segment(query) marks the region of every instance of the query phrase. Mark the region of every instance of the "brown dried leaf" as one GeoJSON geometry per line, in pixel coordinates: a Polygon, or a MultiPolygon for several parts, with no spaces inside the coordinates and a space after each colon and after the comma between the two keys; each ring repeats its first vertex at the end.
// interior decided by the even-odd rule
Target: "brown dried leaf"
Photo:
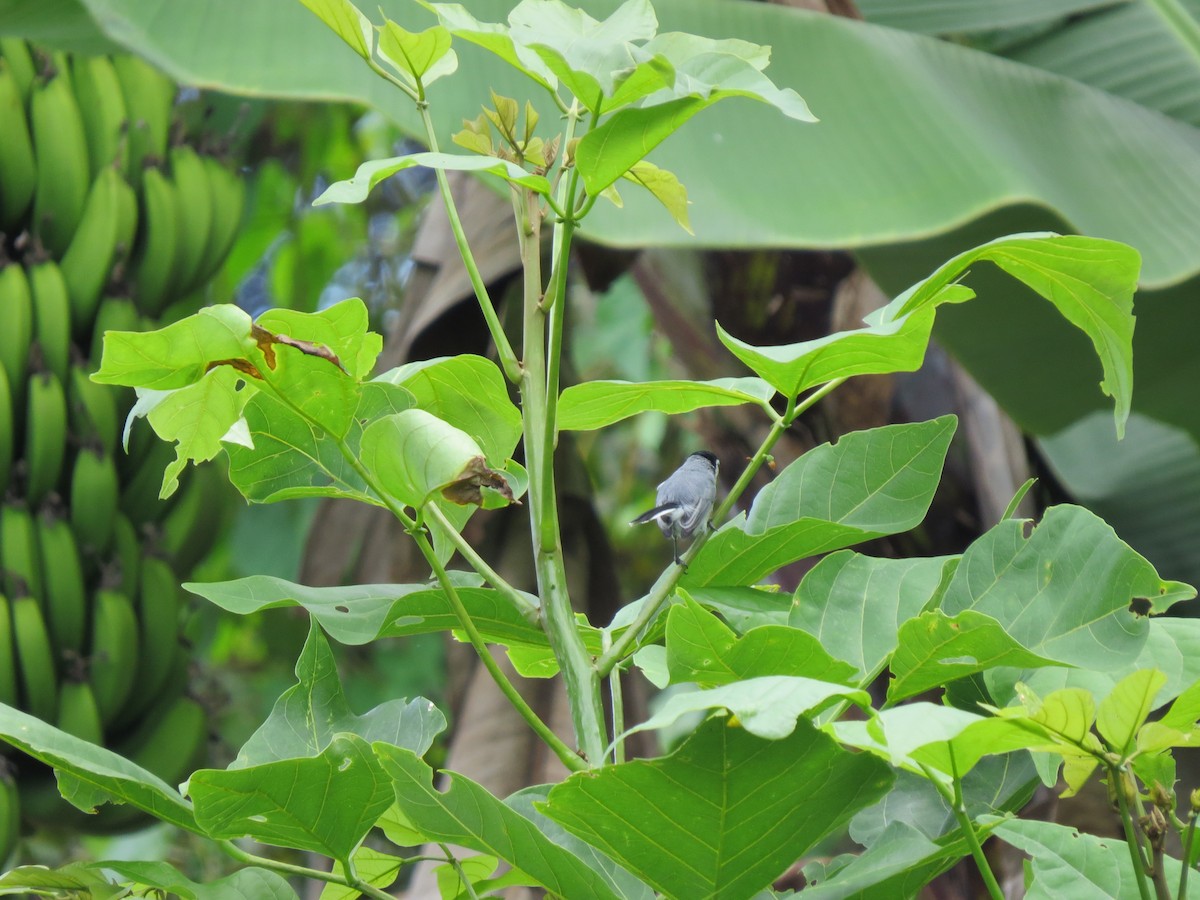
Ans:
{"type": "Polygon", "coordinates": [[[487,467],[484,457],[478,456],[472,458],[464,468],[457,479],[443,488],[441,492],[446,499],[459,505],[483,505],[483,488],[488,488],[502,495],[511,503],[517,503],[506,480],[500,473],[487,467]]]}

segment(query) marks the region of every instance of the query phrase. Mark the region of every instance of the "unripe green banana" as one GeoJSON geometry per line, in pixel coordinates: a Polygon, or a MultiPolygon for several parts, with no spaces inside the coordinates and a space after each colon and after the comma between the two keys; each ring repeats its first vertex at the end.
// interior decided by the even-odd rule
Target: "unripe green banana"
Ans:
{"type": "Polygon", "coordinates": [[[114,524],[120,488],[113,455],[84,447],[78,452],[71,472],[70,501],[70,516],[71,526],[82,550],[86,553],[100,557],[108,551],[114,537],[114,524]]]}
{"type": "Polygon", "coordinates": [[[71,367],[67,387],[70,432],[73,437],[86,444],[93,444],[111,455],[116,451],[122,424],[117,407],[118,392],[111,386],[93,382],[83,366],[76,364],[71,367]]]}
{"type": "Polygon", "coordinates": [[[103,727],[97,702],[90,683],[67,678],[63,683],[60,690],[57,726],[60,730],[86,741],[99,745],[103,745],[103,727]]]}
{"type": "Polygon", "coordinates": [[[26,470],[25,498],[31,506],[39,506],[58,485],[62,472],[66,446],[64,438],[67,433],[67,412],[65,394],[62,384],[53,372],[47,371],[31,375],[28,387],[28,415],[24,459],[26,470]]]}
{"type": "Polygon", "coordinates": [[[240,228],[245,202],[245,184],[238,174],[228,169],[216,157],[204,157],[203,161],[208,172],[213,208],[212,222],[203,256],[203,260],[198,276],[201,282],[206,282],[220,269],[233,245],[240,228]]]}
{"type": "Polygon", "coordinates": [[[5,489],[10,479],[15,450],[14,431],[15,427],[13,401],[7,375],[3,366],[0,366],[0,490],[5,489]]]}
{"type": "Polygon", "coordinates": [[[106,725],[115,719],[129,698],[134,686],[138,660],[138,626],[131,601],[122,593],[108,589],[100,589],[95,593],[92,608],[93,613],[90,652],[90,679],[102,722],[106,725]]]}
{"type": "Polygon", "coordinates": [[[126,265],[132,254],[135,245],[138,221],[138,203],[137,194],[125,178],[121,176],[118,180],[117,246],[116,259],[111,279],[123,279],[126,265]]]}
{"type": "Polygon", "coordinates": [[[27,276],[23,267],[16,264],[0,265],[0,363],[6,371],[13,398],[15,423],[23,423],[26,395],[26,383],[34,323],[33,301],[27,276]]]}
{"type": "Polygon", "coordinates": [[[71,305],[71,318],[75,337],[89,336],[100,298],[117,258],[119,240],[121,175],[114,167],[106,167],[99,172],[92,184],[79,225],[61,262],[61,268],[71,305]]]}
{"type": "Polygon", "coordinates": [[[174,189],[159,168],[149,167],[143,173],[141,205],[139,211],[139,236],[130,265],[134,299],[140,311],[151,316],[157,315],[169,301],[175,284],[174,277],[178,240],[177,229],[180,218],[174,189]]]}
{"type": "Polygon", "coordinates": [[[56,720],[58,692],[57,677],[52,647],[41,609],[36,599],[31,596],[18,596],[10,603],[16,640],[19,676],[24,707],[33,715],[52,724],[56,720]]]}
{"type": "Polygon", "coordinates": [[[34,231],[55,257],[61,257],[69,245],[82,214],[90,184],[86,139],[78,106],[66,75],[60,72],[48,80],[35,82],[30,102],[31,130],[38,168],[34,197],[34,231]]]}
{"type": "Polygon", "coordinates": [[[139,596],[143,548],[137,531],[127,516],[118,512],[114,520],[114,532],[113,551],[110,561],[109,570],[114,581],[114,586],[128,596],[139,596]]]}
{"type": "Polygon", "coordinates": [[[68,650],[80,655],[83,651],[86,637],[87,611],[86,590],[82,565],[74,536],[66,520],[55,513],[44,511],[36,519],[42,573],[44,585],[43,604],[47,626],[52,644],[58,653],[68,650]]]}
{"type": "Polygon", "coordinates": [[[29,99],[36,73],[36,65],[31,51],[27,43],[22,39],[14,37],[0,37],[0,54],[8,63],[19,85],[23,103],[27,104],[29,99]]]}
{"type": "Polygon", "coordinates": [[[16,706],[19,701],[19,690],[17,668],[17,650],[9,600],[6,595],[0,593],[0,703],[10,706],[16,706]]]}
{"type": "Polygon", "coordinates": [[[23,503],[8,503],[0,507],[0,567],[3,571],[3,590],[11,600],[19,596],[31,596],[40,600],[44,595],[40,555],[37,547],[35,526],[30,511],[23,503]]]}
{"type": "Polygon", "coordinates": [[[41,349],[42,362],[64,385],[68,374],[70,358],[71,320],[71,303],[67,291],[67,285],[60,268],[52,259],[35,263],[29,270],[28,275],[34,309],[34,337],[41,349]]]}
{"type": "Polygon", "coordinates": [[[174,659],[164,650],[178,644],[182,603],[177,574],[165,561],[149,555],[142,562],[141,583],[136,610],[138,615],[140,652],[136,679],[139,697],[144,698],[144,704],[138,704],[137,713],[147,708],[154,697],[158,696],[166,682],[174,659]]]}
{"type": "Polygon", "coordinates": [[[0,231],[15,232],[23,221],[32,201],[36,182],[36,163],[20,83],[8,58],[0,58],[0,134],[4,138],[0,142],[0,231]]]}
{"type": "Polygon", "coordinates": [[[120,84],[128,121],[128,165],[126,173],[132,185],[140,184],[142,168],[147,165],[159,165],[165,160],[175,93],[175,88],[172,82],[146,62],[134,56],[120,55],[113,58],[113,66],[120,84]]]}
{"type": "Polygon", "coordinates": [[[209,241],[213,216],[214,193],[206,166],[199,155],[190,146],[183,145],[172,148],[169,153],[172,180],[178,200],[176,207],[178,219],[176,232],[177,236],[175,281],[179,295],[185,294],[197,284],[205,261],[204,254],[209,241]]]}
{"type": "Polygon", "coordinates": [[[80,109],[87,141],[91,178],[95,178],[100,171],[115,164],[124,172],[125,168],[124,154],[128,124],[124,100],[116,73],[111,60],[103,56],[75,56],[72,65],[73,84],[80,109]]]}

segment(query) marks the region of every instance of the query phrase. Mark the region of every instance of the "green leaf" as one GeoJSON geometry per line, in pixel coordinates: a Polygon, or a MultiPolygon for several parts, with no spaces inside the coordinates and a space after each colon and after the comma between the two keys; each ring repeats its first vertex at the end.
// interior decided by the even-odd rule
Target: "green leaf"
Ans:
{"type": "Polygon", "coordinates": [[[550,194],[550,185],[545,177],[528,173],[517,164],[500,158],[425,152],[406,156],[372,160],[360,165],[353,178],[333,183],[313,202],[314,207],[330,203],[360,203],[365,201],[371,190],[381,181],[400,171],[417,166],[450,171],[461,171],[496,175],[508,182],[530,189],[540,194],[550,194]]]}
{"type": "Polygon", "coordinates": [[[446,725],[445,717],[427,700],[419,698],[406,702],[400,699],[389,700],[361,716],[352,712],[346,700],[331,651],[314,616],[310,621],[309,634],[295,668],[298,683],[279,696],[269,716],[242,747],[229,769],[236,769],[294,758],[316,756],[325,750],[338,734],[354,734],[369,742],[381,741],[409,749],[422,756],[446,725]]]}
{"type": "Polygon", "coordinates": [[[409,32],[393,21],[385,18],[385,25],[379,30],[379,53],[414,89],[419,83],[427,86],[439,78],[453,73],[457,68],[457,56],[451,48],[451,35],[444,27],[436,26],[417,33],[409,32]]]}
{"type": "Polygon", "coordinates": [[[906,621],[899,630],[898,646],[889,665],[893,676],[888,689],[888,702],[893,703],[966,676],[1000,666],[1028,668],[1057,665],[1061,663],[1029,651],[1011,637],[996,619],[971,610],[965,610],[951,618],[938,609],[906,621]]]}
{"type": "MultiPolygon", "coordinates": [[[[359,585],[343,587],[308,587],[270,576],[253,576],[241,579],[204,584],[187,583],[184,588],[235,614],[244,615],[268,609],[300,606],[307,610],[334,640],[349,645],[361,645],[381,638],[445,631],[458,631],[460,624],[442,590],[422,584],[394,585],[359,585]]],[[[458,595],[487,642],[549,647],[543,629],[526,619],[495,590],[459,586],[458,595]]],[[[600,641],[597,629],[584,630],[585,641],[592,652],[599,652],[600,641]]]]}
{"type": "Polygon", "coordinates": [[[567,431],[598,429],[642,412],[651,411],[676,414],[714,406],[728,406],[753,403],[766,408],[775,390],[758,378],[723,378],[710,381],[660,381],[635,383],[624,381],[589,381],[566,388],[560,397],[558,423],[560,430],[567,431]]]}
{"type": "Polygon", "coordinates": [[[372,45],[373,27],[368,19],[348,0],[299,0],[314,13],[361,57],[366,60],[370,59],[372,45]]]}
{"type": "Polygon", "coordinates": [[[696,114],[710,105],[709,101],[688,97],[646,107],[620,109],[583,137],[575,149],[575,163],[589,195],[596,196],[603,192],[696,114]]]}
{"type": "Polygon", "coordinates": [[[395,793],[395,799],[414,827],[430,840],[457,844],[502,859],[556,895],[580,899],[618,900],[620,895],[610,887],[599,872],[543,835],[534,823],[510,808],[473,781],[455,773],[447,773],[449,786],[443,792],[434,788],[432,769],[411,752],[386,744],[375,744],[374,749],[395,793]]]}
{"type": "Polygon", "coordinates": [[[841,900],[848,897],[915,897],[924,885],[969,852],[964,839],[956,837],[936,843],[916,829],[901,821],[894,821],[863,851],[827,877],[810,880],[803,890],[807,900],[841,900]]]}
{"type": "Polygon", "coordinates": [[[828,556],[809,572],[796,590],[788,624],[803,629],[817,638],[827,650],[857,666],[860,680],[872,678],[897,646],[899,628],[929,604],[957,561],[954,557],[900,560],[876,559],[845,551],[828,556]],[[877,623],[876,627],[865,629],[858,626],[864,622],[877,623]]]}
{"type": "Polygon", "coordinates": [[[95,900],[116,900],[126,895],[126,891],[99,873],[80,863],[71,863],[53,870],[43,865],[25,865],[16,867],[0,875],[0,896],[19,895],[23,898],[29,896],[29,892],[38,892],[33,896],[86,896],[95,900]]]}
{"type": "Polygon", "coordinates": [[[507,490],[507,482],[495,472],[487,468],[483,451],[471,436],[422,409],[409,409],[378,420],[364,430],[361,442],[361,458],[363,463],[378,479],[383,488],[406,505],[419,510],[436,491],[445,499],[461,504],[482,502],[480,488],[485,485],[502,490],[507,490]]]}
{"type": "Polygon", "coordinates": [[[470,435],[478,444],[491,464],[500,465],[512,455],[522,431],[521,413],[509,398],[507,383],[497,364],[483,357],[469,354],[410,363],[389,371],[375,380],[402,386],[416,398],[416,405],[470,435]]]}
{"type": "MultiPolygon", "coordinates": [[[[339,449],[337,441],[327,432],[313,428],[295,413],[294,409],[266,392],[258,392],[246,406],[243,413],[252,447],[227,443],[226,450],[230,460],[230,480],[249,501],[264,503],[309,496],[347,497],[382,506],[339,449]]],[[[366,425],[413,406],[413,395],[398,386],[372,382],[360,385],[358,405],[344,441],[353,455],[359,451],[362,430],[366,425]]]]}
{"type": "Polygon", "coordinates": [[[677,223],[689,234],[693,234],[688,214],[688,205],[687,190],[674,173],[656,166],[645,159],[633,165],[622,177],[646,189],[659,201],[677,223]]]}
{"type": "Polygon", "coordinates": [[[204,769],[194,773],[187,785],[194,804],[197,823],[213,838],[229,839],[247,836],[268,844],[322,853],[344,863],[357,845],[393,801],[391,786],[368,744],[356,735],[339,734],[315,757],[284,760],[231,770],[204,769]]]}
{"type": "Polygon", "coordinates": [[[796,397],[810,388],[836,379],[865,374],[882,374],[917,370],[923,362],[934,319],[934,310],[930,308],[895,320],[876,324],[857,330],[837,333],[813,340],[781,346],[755,347],[733,337],[717,324],[718,338],[734,355],[786,397],[796,397]]]}
{"type": "Polygon", "coordinates": [[[19,710],[0,704],[0,739],[73,779],[71,789],[64,787],[66,798],[88,813],[100,802],[126,803],[148,812],[156,818],[192,832],[198,832],[191,804],[172,787],[150,772],[111,751],[63,732],[19,710]]]}
{"type": "MultiPolygon", "coordinates": [[[[404,866],[411,861],[404,857],[378,851],[369,846],[363,845],[356,849],[353,855],[354,872],[360,880],[377,888],[386,889],[396,882],[404,866]]],[[[363,895],[358,890],[349,886],[327,883],[317,900],[357,900],[363,895]]],[[[340,862],[337,866],[343,876],[347,872],[340,862]]]]}
{"type": "Polygon", "coordinates": [[[336,366],[342,369],[353,379],[362,380],[370,374],[382,349],[382,336],[369,330],[369,310],[360,298],[348,298],[318,312],[310,313],[280,308],[269,309],[258,317],[256,324],[277,334],[284,335],[295,340],[308,342],[328,350],[336,366]]]}
{"type": "Polygon", "coordinates": [[[755,736],[771,740],[787,737],[793,732],[801,715],[827,705],[835,699],[845,699],[864,707],[870,707],[870,696],[865,691],[853,689],[843,685],[794,676],[761,676],[738,681],[714,688],[672,694],[650,718],[626,731],[625,735],[666,727],[687,713],[716,709],[726,709],[737,717],[739,725],[755,736]]]}
{"type": "Polygon", "coordinates": [[[542,812],[671,898],[720,897],[724,900],[751,898],[826,835],[838,830],[857,810],[881,797],[893,780],[885,765],[867,754],[848,753],[804,720],[783,740],[764,741],[720,718],[711,718],[671,756],[616,765],[575,775],[552,789],[542,812]],[[837,797],[837,803],[813,803],[813,797],[837,797]]]}
{"type": "Polygon", "coordinates": [[[1026,522],[1003,520],[969,546],[946,590],[941,607],[949,617],[969,609],[994,617],[1015,641],[1036,654],[1087,668],[1102,659],[1106,667],[1116,667],[1135,660],[1146,640],[1149,621],[1129,610],[1134,598],[1148,598],[1153,612],[1162,598],[1178,599],[1179,584],[1161,580],[1151,564],[1121,541],[1107,524],[1082,507],[1058,506],[1050,508],[1028,538],[1025,534],[1026,522]]]}
{"type": "Polygon", "coordinates": [[[1112,750],[1123,757],[1132,752],[1137,734],[1149,715],[1157,706],[1155,699],[1167,680],[1167,676],[1156,669],[1144,669],[1133,673],[1120,681],[1100,704],[1097,711],[1096,728],[1112,750]]]}
{"type": "Polygon", "coordinates": [[[240,418],[251,391],[239,390],[243,377],[231,367],[222,366],[212,370],[194,384],[173,390],[161,397],[149,412],[147,418],[161,440],[176,443],[176,458],[166,467],[159,495],[161,500],[170,497],[178,487],[178,476],[189,461],[197,464],[212,459],[223,447],[222,440],[240,418]]]}
{"type": "Polygon", "coordinates": [[[435,13],[444,27],[454,35],[482,47],[510,66],[518,70],[552,93],[557,87],[557,78],[535,52],[514,40],[507,25],[481,22],[459,3],[431,3],[426,0],[417,1],[435,13]]]}
{"type": "Polygon", "coordinates": [[[159,330],[148,332],[105,332],[101,368],[90,377],[99,383],[167,390],[184,387],[200,380],[214,363],[225,360],[243,359],[256,348],[250,338],[251,321],[248,315],[234,305],[220,305],[210,307],[159,330]]]}
{"type": "Polygon", "coordinates": [[[1133,383],[1132,343],[1134,324],[1132,301],[1141,266],[1141,255],[1132,247],[1115,241],[1071,235],[1029,234],[1000,238],[956,256],[879,313],[881,321],[899,317],[934,304],[939,293],[977,261],[989,261],[1051,302],[1070,323],[1087,334],[1104,369],[1101,390],[1115,402],[1114,415],[1118,437],[1122,436],[1129,415],[1133,383]]]}
{"type": "Polygon", "coordinates": [[[106,860],[88,865],[97,870],[114,872],[123,880],[152,890],[179,897],[183,900],[244,900],[249,897],[265,900],[292,900],[298,896],[284,878],[277,873],[264,868],[252,867],[243,868],[224,877],[201,883],[192,881],[167,862],[146,860],[140,861],[106,860]]]}
{"type": "Polygon", "coordinates": [[[928,422],[888,426],[845,435],[836,445],[824,444],[803,455],[758,494],[746,519],[733,519],[712,536],[692,563],[681,582],[690,589],[695,585],[752,583],[780,567],[798,559],[912,528],[922,520],[939,482],[940,470],[958,419],[946,416],[928,422]]]}
{"type": "Polygon", "coordinates": [[[687,596],[684,603],[672,606],[667,616],[666,633],[666,660],[672,683],[694,682],[704,685],[721,685],[761,675],[803,676],[821,681],[851,684],[856,674],[855,667],[830,656],[818,639],[801,630],[781,625],[768,625],[751,629],[740,639],[715,616],[687,596]]]}
{"type": "Polygon", "coordinates": [[[961,34],[1007,28],[1054,20],[1061,17],[1107,5],[1107,0],[1014,0],[998,5],[982,0],[958,0],[927,6],[898,5],[886,0],[860,0],[858,6],[869,21],[893,28],[929,34],[961,34]]]}
{"type": "MultiPolygon", "coordinates": [[[[1057,900],[1064,897],[1086,896],[1090,898],[1120,900],[1139,895],[1139,876],[1134,873],[1129,850],[1124,841],[1086,834],[1064,825],[1030,819],[995,820],[993,834],[1027,854],[1032,878],[1025,896],[1030,900],[1057,900]]],[[[1167,884],[1179,884],[1180,863],[1166,855],[1163,860],[1167,884]]],[[[1189,885],[1189,897],[1194,894],[1189,885]]]]}

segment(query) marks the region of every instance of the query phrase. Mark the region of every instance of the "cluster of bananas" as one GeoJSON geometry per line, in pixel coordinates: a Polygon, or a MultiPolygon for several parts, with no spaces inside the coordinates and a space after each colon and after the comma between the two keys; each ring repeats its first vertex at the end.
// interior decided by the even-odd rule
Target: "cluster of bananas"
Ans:
{"type": "MultiPolygon", "coordinates": [[[[181,579],[211,548],[228,496],[213,468],[195,469],[169,504],[158,501],[159,480],[174,451],[144,429],[135,429],[127,455],[117,445],[133,396],[92,382],[105,330],[145,330],[194,312],[203,303],[203,286],[220,268],[234,241],[245,201],[242,180],[215,158],[171,142],[175,85],[136,57],[69,57],[35,50],[19,39],[0,38],[0,455],[0,688],[1,699],[88,741],[108,744],[172,783],[185,775],[205,747],[205,712],[187,693],[188,655],[180,643],[181,579]]],[[[15,831],[17,796],[11,783],[0,783],[0,854],[6,854],[15,831]]],[[[54,793],[19,772],[20,795],[26,815],[38,807],[57,818],[62,805],[24,800],[54,793]]]]}

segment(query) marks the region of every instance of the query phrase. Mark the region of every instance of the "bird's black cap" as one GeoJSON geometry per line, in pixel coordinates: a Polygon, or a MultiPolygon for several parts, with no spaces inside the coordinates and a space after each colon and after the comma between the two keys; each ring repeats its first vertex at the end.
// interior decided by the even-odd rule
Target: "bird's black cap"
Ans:
{"type": "Polygon", "coordinates": [[[708,461],[714,468],[717,466],[718,460],[715,454],[709,451],[698,451],[689,455],[689,458],[694,457],[701,457],[708,461]]]}

